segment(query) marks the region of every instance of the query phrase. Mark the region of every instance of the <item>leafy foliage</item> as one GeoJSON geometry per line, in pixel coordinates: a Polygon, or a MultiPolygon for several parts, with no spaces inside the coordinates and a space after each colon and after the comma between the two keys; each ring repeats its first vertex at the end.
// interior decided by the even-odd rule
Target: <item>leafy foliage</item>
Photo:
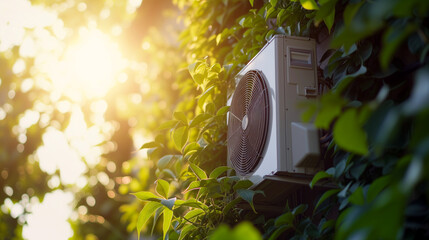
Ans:
{"type": "Polygon", "coordinates": [[[183,192],[183,199],[179,199],[175,197],[169,198],[167,194],[170,184],[162,179],[158,180],[156,195],[148,191],[139,192],[134,194],[137,198],[147,202],[140,213],[137,223],[137,229],[139,233],[143,226],[152,215],[159,215],[164,214],[163,225],[163,234],[164,238],[170,229],[170,225],[174,225],[168,236],[177,235],[179,239],[199,239],[204,238],[210,234],[213,229],[221,223],[228,223],[232,224],[238,221],[239,217],[235,205],[242,200],[248,201],[253,207],[253,195],[259,192],[246,189],[253,184],[248,180],[240,180],[236,177],[218,177],[228,170],[222,166],[215,169],[210,173],[210,178],[208,178],[206,173],[195,164],[189,163],[189,168],[188,173],[192,173],[187,178],[189,185],[183,192]],[[237,190],[239,196],[234,195],[237,190]]]}
{"type": "MultiPolygon", "coordinates": [[[[331,176],[340,188],[326,192],[321,201],[336,195],[341,213],[336,223],[336,239],[358,238],[363,239],[390,239],[423,236],[426,222],[414,227],[410,225],[416,215],[407,210],[416,206],[427,209],[422,202],[427,197],[424,191],[425,181],[418,172],[410,173],[417,164],[415,159],[427,159],[427,155],[419,156],[410,142],[423,144],[425,136],[416,140],[415,130],[422,131],[422,135],[428,136],[426,130],[415,125],[415,121],[426,114],[424,108],[412,114],[406,114],[408,108],[417,103],[410,104],[427,66],[427,59],[416,53],[415,48],[424,49],[427,44],[424,39],[411,37],[419,32],[427,34],[427,26],[420,24],[428,20],[427,14],[411,13],[411,9],[423,8],[427,10],[427,5],[416,1],[411,1],[406,4],[402,1],[377,1],[373,3],[361,1],[335,6],[339,9],[344,9],[343,22],[337,29],[332,41],[333,47],[342,47],[332,55],[324,72],[325,78],[331,78],[334,84],[332,97],[343,103],[341,112],[315,122],[320,127],[333,127],[333,143],[331,147],[334,158],[334,167],[315,177],[315,181],[323,177],[331,176]],[[394,28],[401,22],[401,33],[393,34],[394,28]],[[415,177],[403,188],[411,173],[415,177]],[[416,70],[414,85],[409,84],[414,75],[416,70]],[[407,54],[408,58],[399,58],[400,54],[407,54]]],[[[331,106],[322,100],[320,114],[331,106]]]]}
{"type": "MultiPolygon", "coordinates": [[[[107,1],[103,0],[85,1],[39,1],[15,1],[2,4],[0,25],[2,29],[0,43],[0,126],[1,130],[0,163],[0,200],[1,210],[0,239],[16,239],[29,238],[23,233],[29,225],[31,214],[37,212],[35,205],[42,201],[47,193],[59,190],[72,193],[75,198],[73,203],[75,218],[68,220],[74,232],[73,239],[126,239],[133,233],[127,232],[125,221],[121,221],[117,210],[124,202],[128,202],[133,198],[122,195],[128,187],[132,189],[146,186],[144,182],[132,181],[131,186],[119,185],[123,178],[127,181],[130,169],[128,160],[132,157],[133,145],[130,126],[149,128],[154,124],[150,119],[137,121],[133,117],[139,117],[134,110],[141,107],[141,101],[134,101],[140,98],[150,99],[145,103],[148,107],[140,111],[141,116],[149,116],[148,112],[155,117],[164,114],[150,109],[152,102],[159,102],[154,97],[163,93],[141,92],[144,84],[149,84],[156,90],[160,84],[144,83],[140,80],[147,74],[144,63],[129,60],[122,73],[127,79],[108,92],[103,100],[101,96],[94,98],[86,96],[78,101],[69,92],[76,93],[73,89],[58,89],[58,81],[66,84],[68,76],[75,83],[78,77],[63,75],[63,70],[72,66],[66,66],[67,51],[80,44],[83,32],[110,33],[114,29],[126,32],[137,13],[124,1],[107,1]],[[40,153],[47,143],[49,133],[64,133],[69,126],[73,124],[73,112],[81,111],[82,123],[74,128],[78,131],[88,131],[88,135],[99,134],[94,147],[81,141],[87,138],[78,139],[78,144],[72,140],[64,138],[64,145],[75,151],[67,151],[54,145],[57,154],[46,151],[47,158],[56,158],[51,162],[43,161],[40,153]],[[67,169],[76,176],[76,170],[70,160],[77,160],[86,169],[79,178],[80,184],[62,180],[67,178],[67,169]],[[62,161],[67,165],[66,170],[60,169],[57,163],[62,161]],[[17,71],[14,67],[17,63],[21,64],[21,70],[17,71]],[[57,78],[50,72],[60,73],[57,78]]],[[[111,40],[118,42],[127,34],[111,34],[111,40]]],[[[139,180],[147,179],[148,170],[139,172],[139,180]]],[[[82,92],[92,84],[89,80],[82,85],[82,92]]],[[[49,230],[58,228],[45,222],[44,224],[49,230]]],[[[85,69],[77,69],[83,73],[93,67],[92,63],[85,69]]],[[[162,92],[169,97],[174,98],[175,94],[162,92]]],[[[70,234],[69,230],[61,234],[70,234]]],[[[164,101],[168,101],[167,97],[163,96],[164,101]]],[[[136,48],[128,43],[128,47],[136,48]]]]}
{"type": "MultiPolygon", "coordinates": [[[[253,218],[253,223],[263,231],[264,238],[273,239],[288,236],[293,239],[389,239],[427,237],[428,219],[424,217],[427,212],[428,140],[429,132],[425,124],[428,114],[429,74],[427,57],[429,46],[428,12],[429,4],[425,1],[339,1],[335,0],[317,1],[269,1],[263,4],[255,1],[190,1],[182,0],[175,3],[184,11],[183,21],[186,27],[180,36],[181,50],[186,57],[189,75],[177,79],[183,88],[181,101],[177,104],[173,120],[169,120],[161,127],[170,130],[170,139],[147,144],[149,158],[157,162],[159,179],[168,180],[170,188],[155,189],[158,195],[152,196],[149,192],[137,193],[137,197],[147,202],[142,211],[157,203],[159,211],[151,211],[155,219],[165,211],[174,213],[172,217],[165,217],[163,223],[163,236],[169,233],[169,238],[189,239],[234,235],[223,223],[234,225],[244,218],[237,204],[243,199],[255,210],[252,201],[254,195],[260,193],[248,189],[249,184],[233,177],[223,177],[225,161],[226,100],[234,85],[233,77],[242,66],[247,63],[274,34],[280,34],[316,37],[324,32],[330,33],[331,47],[320,60],[326,67],[321,70],[320,82],[332,89],[324,94],[317,102],[309,106],[304,116],[308,120],[314,116],[315,126],[332,133],[324,157],[332,162],[332,167],[315,175],[311,187],[324,178],[334,182],[337,187],[326,191],[308,212],[303,204],[292,209],[286,208],[285,213],[262,224],[253,218]],[[327,216],[335,209],[340,216],[334,220],[327,216]]],[[[144,224],[140,221],[137,227],[139,232],[144,224]]],[[[232,232],[243,227],[239,224],[232,232]]]]}
{"type": "Polygon", "coordinates": [[[211,234],[209,238],[211,240],[220,240],[224,239],[239,240],[258,240],[262,239],[262,237],[252,224],[248,222],[243,222],[239,224],[232,230],[227,226],[226,225],[222,225],[211,234]]]}

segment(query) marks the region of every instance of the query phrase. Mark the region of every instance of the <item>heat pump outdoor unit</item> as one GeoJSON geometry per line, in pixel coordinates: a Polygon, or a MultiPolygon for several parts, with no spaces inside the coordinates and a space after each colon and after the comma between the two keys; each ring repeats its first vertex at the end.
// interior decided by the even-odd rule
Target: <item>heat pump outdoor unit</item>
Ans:
{"type": "Polygon", "coordinates": [[[228,165],[235,169],[237,175],[249,179],[255,183],[261,182],[267,175],[309,175],[313,174],[322,167],[319,158],[319,138],[317,129],[311,124],[301,122],[301,112],[297,106],[301,102],[317,96],[317,70],[315,41],[309,38],[282,36],[278,35],[272,38],[254,58],[242,69],[236,77],[236,88],[229,101],[230,109],[228,116],[228,139],[227,143],[228,155],[228,165]]]}

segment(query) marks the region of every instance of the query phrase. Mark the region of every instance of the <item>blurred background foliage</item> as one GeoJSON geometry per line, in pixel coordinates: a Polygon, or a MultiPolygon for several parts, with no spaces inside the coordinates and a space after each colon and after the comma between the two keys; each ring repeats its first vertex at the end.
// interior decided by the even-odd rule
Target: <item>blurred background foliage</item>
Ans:
{"type": "MultiPolygon", "coordinates": [[[[132,201],[127,190],[144,188],[146,183],[129,177],[135,172],[133,158],[139,154],[135,152],[135,144],[140,145],[156,126],[158,119],[169,117],[179,89],[172,87],[175,69],[160,69],[157,63],[166,57],[156,53],[142,38],[149,34],[149,29],[161,26],[164,22],[164,10],[172,8],[171,1],[113,1],[109,0],[85,1],[6,1],[0,1],[0,96],[1,139],[0,162],[1,180],[0,202],[1,208],[0,239],[111,239],[131,239],[135,233],[128,231],[119,211],[120,205],[132,201]],[[44,206],[53,202],[63,202],[58,205],[44,206]],[[157,82],[159,74],[165,80],[157,82]]],[[[136,175],[144,179],[149,179],[151,165],[140,162],[136,165],[146,167],[146,173],[142,171],[136,175]]],[[[170,39],[158,43],[167,45],[174,35],[165,30],[158,37],[170,39]]],[[[171,45],[167,47],[172,49],[169,59],[178,62],[180,57],[171,45]]]]}
{"type": "Polygon", "coordinates": [[[428,4],[421,1],[340,1],[336,0],[318,1],[309,0],[293,1],[186,1],[175,1],[183,12],[181,16],[185,29],[180,35],[181,49],[185,56],[191,78],[177,79],[181,85],[195,85],[188,91],[182,91],[183,100],[178,104],[172,117],[160,126],[168,130],[170,142],[154,140],[142,146],[156,163],[158,180],[152,189],[136,193],[136,197],[146,204],[138,218],[135,210],[134,222],[138,230],[151,229],[150,214],[160,225],[164,239],[201,239],[227,235],[233,240],[233,235],[222,223],[232,225],[248,219],[259,229],[260,234],[249,230],[244,236],[271,239],[285,238],[300,239],[401,239],[428,237],[428,203],[426,142],[429,128],[420,124],[427,114],[428,105],[426,98],[429,92],[425,85],[429,79],[427,75],[428,33],[428,4]],[[273,218],[243,210],[238,203],[245,200],[253,207],[253,195],[261,193],[247,189],[249,182],[216,174],[225,164],[225,119],[218,121],[225,111],[226,100],[234,87],[234,76],[261,48],[275,34],[313,37],[321,45],[328,42],[330,47],[321,47],[319,78],[323,94],[318,101],[307,104],[304,120],[314,120],[316,126],[326,131],[326,151],[324,157],[333,166],[315,175],[311,187],[319,181],[328,179],[337,186],[327,191],[310,207],[304,205],[286,206],[283,214],[273,218]],[[168,182],[160,185],[161,178],[168,182]]]}
{"type": "Polygon", "coordinates": [[[135,239],[141,234],[149,238],[192,239],[423,239],[429,236],[428,201],[428,153],[429,69],[427,57],[429,49],[429,2],[416,0],[379,0],[375,1],[345,0],[256,1],[222,0],[205,1],[173,0],[116,1],[110,0],[82,1],[0,1],[0,36],[0,139],[0,186],[0,239],[82,239],[135,239]],[[327,191],[312,205],[285,206],[285,211],[277,216],[266,216],[253,210],[253,197],[263,192],[249,190],[251,183],[233,176],[226,177],[226,102],[234,88],[234,76],[262,47],[275,34],[313,37],[321,44],[328,41],[330,46],[320,59],[319,80],[325,90],[320,98],[307,106],[303,119],[312,120],[327,133],[325,158],[332,163],[332,167],[315,175],[311,186],[328,178],[337,187],[327,191]],[[44,203],[58,213],[42,219],[36,217],[44,203]],[[56,216],[68,222],[64,228],[55,229],[58,223],[56,216]],[[245,211],[240,207],[243,201],[252,207],[245,211]],[[332,218],[332,212],[339,213],[339,218],[332,218]]]}

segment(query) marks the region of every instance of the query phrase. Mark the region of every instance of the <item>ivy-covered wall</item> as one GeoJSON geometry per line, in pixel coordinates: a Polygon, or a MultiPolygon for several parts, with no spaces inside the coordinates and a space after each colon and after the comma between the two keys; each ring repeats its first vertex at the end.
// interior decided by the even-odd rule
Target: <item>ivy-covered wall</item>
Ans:
{"type": "MultiPolygon", "coordinates": [[[[141,146],[148,152],[148,158],[141,160],[156,168],[156,182],[136,193],[136,203],[122,207],[131,227],[148,234],[153,231],[165,239],[270,239],[288,238],[297,239],[424,239],[429,237],[429,67],[428,59],[429,43],[429,1],[413,0],[309,0],[291,1],[287,0],[255,1],[224,0],[202,1],[176,0],[185,29],[180,35],[180,46],[172,51],[183,58],[173,62],[165,60],[162,64],[169,69],[177,69],[175,84],[180,94],[170,119],[162,118],[153,140],[141,146]],[[330,44],[320,61],[319,77],[320,89],[326,89],[318,100],[309,103],[302,117],[305,121],[314,120],[315,125],[325,132],[325,153],[322,157],[334,166],[315,175],[310,187],[322,180],[330,180],[336,187],[326,190],[313,206],[299,205],[290,210],[288,205],[281,215],[271,218],[255,211],[252,198],[264,192],[250,190],[251,182],[234,176],[226,177],[226,126],[227,99],[233,90],[234,76],[261,48],[275,34],[310,37],[321,40],[320,35],[329,33],[330,44]],[[243,201],[248,203],[254,211],[243,211],[238,204],[243,201]],[[331,212],[338,212],[338,218],[329,217],[331,212]],[[232,230],[224,225],[239,225],[232,230]]],[[[166,48],[160,47],[155,51],[164,52],[166,48]]]]}

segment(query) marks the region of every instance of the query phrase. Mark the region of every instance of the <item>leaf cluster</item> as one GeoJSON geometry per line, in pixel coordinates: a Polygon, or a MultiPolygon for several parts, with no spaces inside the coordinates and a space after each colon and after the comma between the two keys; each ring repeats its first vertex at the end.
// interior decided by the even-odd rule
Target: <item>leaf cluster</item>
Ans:
{"type": "Polygon", "coordinates": [[[241,201],[247,201],[253,208],[253,196],[260,192],[247,189],[253,184],[248,180],[241,180],[237,177],[221,177],[229,168],[225,166],[221,166],[215,169],[207,176],[206,172],[193,163],[189,162],[188,179],[192,180],[184,191],[180,194],[176,193],[176,195],[181,195],[181,199],[171,195],[171,184],[161,178],[156,181],[155,194],[149,191],[138,192],[134,194],[137,198],[146,202],[138,217],[137,224],[137,230],[139,234],[146,222],[153,216],[155,224],[159,216],[163,215],[163,234],[164,238],[168,238],[187,239],[205,239],[221,223],[228,223],[233,224],[239,221],[239,213],[235,207],[241,201]],[[238,196],[234,195],[238,192],[238,196]],[[170,230],[170,226],[174,227],[170,230]]]}
{"type": "Polygon", "coordinates": [[[423,212],[427,211],[427,192],[426,163],[429,155],[420,151],[429,135],[426,127],[418,123],[427,115],[428,106],[424,96],[429,92],[421,83],[427,80],[427,35],[428,5],[419,1],[349,1],[343,2],[327,1],[319,6],[315,18],[316,22],[330,2],[335,6],[336,14],[340,13],[342,17],[336,24],[331,46],[336,48],[325,53],[330,56],[323,73],[325,79],[332,83],[332,91],[322,96],[317,106],[308,110],[317,112],[315,119],[315,125],[332,133],[326,157],[333,157],[333,167],[316,175],[311,185],[326,177],[337,184],[337,188],[324,192],[315,208],[323,208],[329,202],[337,203],[340,214],[335,224],[335,239],[388,239],[426,237],[427,227],[427,220],[412,209],[419,209],[423,212]]]}
{"type": "MultiPolygon", "coordinates": [[[[189,77],[182,80],[195,89],[181,92],[185,97],[188,93],[189,98],[179,103],[172,119],[162,124],[160,128],[169,130],[169,140],[159,137],[142,147],[149,148],[149,158],[156,162],[158,177],[155,194],[148,192],[137,194],[138,198],[148,202],[143,209],[156,218],[164,213],[163,232],[164,237],[183,239],[207,238],[213,231],[213,236],[224,236],[232,231],[221,223],[234,225],[241,220],[237,202],[245,199],[253,208],[252,199],[257,192],[247,189],[251,185],[233,177],[220,177],[216,172],[226,172],[225,158],[227,98],[235,83],[233,76],[247,63],[274,34],[280,34],[316,37],[324,31],[328,33],[332,49],[327,50],[319,60],[323,67],[319,81],[331,90],[323,94],[318,101],[308,106],[303,116],[306,120],[314,119],[315,126],[327,132],[324,158],[331,162],[332,167],[315,175],[310,187],[325,179],[336,183],[336,188],[327,190],[312,207],[315,218],[303,216],[306,206],[301,205],[261,224],[254,220],[253,224],[260,226],[264,238],[275,239],[286,235],[293,239],[327,239],[391,239],[427,236],[428,219],[424,216],[428,210],[428,129],[424,121],[428,119],[429,74],[427,57],[429,48],[428,11],[429,5],[424,1],[347,1],[329,0],[271,1],[261,4],[251,1],[182,1],[175,1],[184,12],[183,19],[187,29],[181,34],[181,49],[186,55],[189,77]],[[340,216],[334,220],[327,217],[333,210],[340,216]],[[169,180],[168,187],[159,187],[162,179],[169,180]]],[[[146,217],[138,223],[138,231],[142,230],[146,217]]]]}

